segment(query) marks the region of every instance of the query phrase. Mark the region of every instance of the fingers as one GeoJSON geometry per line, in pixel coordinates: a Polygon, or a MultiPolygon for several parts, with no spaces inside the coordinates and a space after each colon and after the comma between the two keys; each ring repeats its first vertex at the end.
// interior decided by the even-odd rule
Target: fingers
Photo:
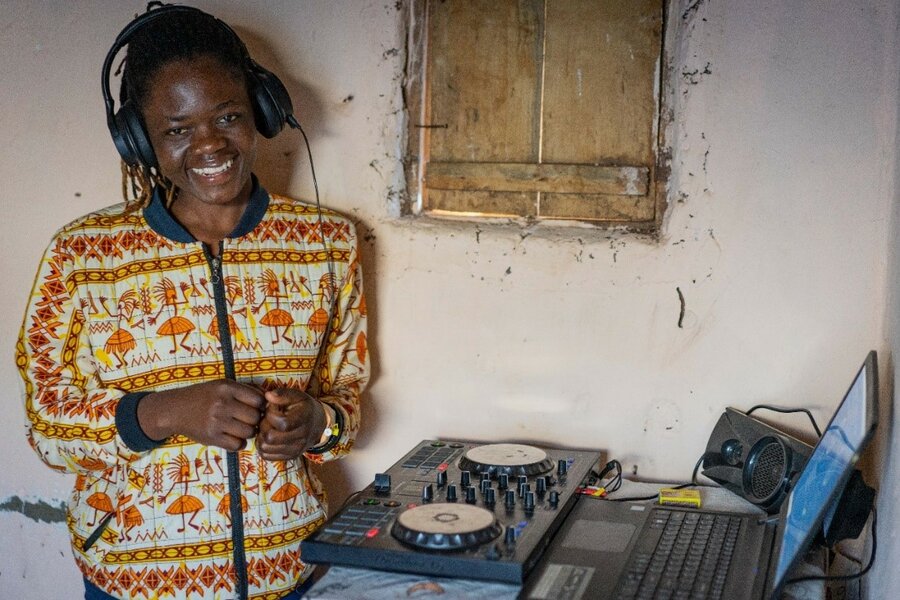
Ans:
{"type": "Polygon", "coordinates": [[[230,436],[237,439],[246,440],[255,436],[258,432],[259,414],[256,412],[256,420],[243,420],[235,418],[222,423],[222,433],[226,436],[230,436]]]}
{"type": "Polygon", "coordinates": [[[300,390],[291,388],[278,388],[265,392],[264,398],[268,403],[285,407],[289,405],[315,401],[312,396],[300,390]]]}
{"type": "Polygon", "coordinates": [[[274,453],[267,452],[260,448],[260,455],[264,460],[271,461],[289,461],[294,459],[301,455],[303,451],[301,448],[294,451],[274,453]]]}
{"type": "Polygon", "coordinates": [[[256,440],[257,448],[261,456],[267,460],[290,460],[297,457],[306,449],[306,427],[285,432],[274,429],[264,421],[256,440]]]}
{"type": "Polygon", "coordinates": [[[229,421],[236,423],[242,424],[249,427],[252,431],[247,437],[251,437],[256,432],[256,428],[263,417],[263,413],[259,409],[255,409],[246,405],[236,403],[230,407],[229,421]]]}
{"type": "Polygon", "coordinates": [[[219,380],[181,388],[177,393],[179,410],[176,427],[177,431],[201,443],[220,447],[230,451],[239,450],[246,446],[247,440],[256,435],[258,425],[262,417],[261,410],[265,405],[265,399],[262,391],[252,386],[228,380],[219,380]]]}
{"type": "Polygon", "coordinates": [[[226,380],[222,382],[227,388],[227,393],[234,399],[245,405],[258,411],[262,410],[266,404],[266,397],[263,392],[256,387],[250,385],[226,380]]]}
{"type": "Polygon", "coordinates": [[[266,398],[269,403],[256,440],[259,453],[265,460],[291,460],[301,455],[305,450],[319,442],[326,419],[324,408],[319,402],[307,394],[293,390],[275,390],[266,393],[266,398]],[[292,398],[291,402],[284,404],[285,398],[292,398]]]}
{"type": "Polygon", "coordinates": [[[232,381],[221,381],[220,397],[225,403],[224,411],[226,418],[223,427],[225,433],[246,439],[255,435],[257,427],[262,417],[262,412],[267,404],[262,391],[253,386],[232,381]]]}
{"type": "Polygon", "coordinates": [[[264,417],[274,429],[284,432],[296,430],[313,419],[318,403],[313,397],[299,390],[282,388],[265,392],[265,398],[268,402],[264,417]]]}
{"type": "Polygon", "coordinates": [[[223,435],[218,438],[216,445],[228,451],[234,452],[245,449],[249,443],[248,439],[226,435],[223,435]]]}
{"type": "Polygon", "coordinates": [[[269,406],[266,411],[263,418],[275,429],[282,432],[286,432],[294,430],[302,426],[309,421],[312,413],[312,408],[310,404],[305,402],[285,406],[269,406]]]}
{"type": "Polygon", "coordinates": [[[302,426],[284,431],[270,427],[260,432],[259,437],[263,443],[271,446],[278,445],[288,445],[305,441],[308,436],[308,428],[303,425],[302,426]]]}
{"type": "Polygon", "coordinates": [[[198,385],[204,389],[196,389],[190,396],[194,408],[188,410],[181,422],[193,439],[231,451],[236,451],[245,448],[249,439],[255,436],[257,448],[261,456],[267,460],[292,460],[304,452],[312,438],[318,439],[320,434],[311,432],[322,420],[318,413],[323,411],[318,401],[308,394],[298,389],[286,388],[264,391],[254,386],[229,380],[221,380],[198,385]],[[204,398],[204,410],[198,412],[196,402],[198,397],[204,398]]]}

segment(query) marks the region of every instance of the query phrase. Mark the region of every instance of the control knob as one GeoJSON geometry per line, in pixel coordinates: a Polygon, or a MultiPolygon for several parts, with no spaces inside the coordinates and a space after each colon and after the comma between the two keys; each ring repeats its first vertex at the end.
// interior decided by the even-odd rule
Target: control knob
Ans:
{"type": "Polygon", "coordinates": [[[512,526],[507,526],[505,530],[504,541],[507,546],[513,546],[516,541],[516,529],[512,526]]]}
{"type": "Polygon", "coordinates": [[[527,514],[533,513],[535,506],[535,493],[530,491],[525,493],[524,505],[524,509],[527,514]]]}
{"type": "Polygon", "coordinates": [[[549,493],[548,500],[549,505],[553,508],[557,508],[559,503],[559,492],[554,490],[549,493]]]}

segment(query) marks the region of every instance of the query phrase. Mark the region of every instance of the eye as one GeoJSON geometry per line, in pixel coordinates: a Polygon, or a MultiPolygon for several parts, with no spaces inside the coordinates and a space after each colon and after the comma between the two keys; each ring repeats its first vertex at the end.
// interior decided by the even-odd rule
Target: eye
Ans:
{"type": "Polygon", "coordinates": [[[187,131],[187,129],[183,127],[174,127],[166,130],[166,136],[179,136],[184,135],[187,131]]]}
{"type": "Polygon", "coordinates": [[[219,119],[219,123],[224,124],[229,124],[234,122],[241,118],[242,114],[240,113],[231,113],[224,115],[219,119]]]}

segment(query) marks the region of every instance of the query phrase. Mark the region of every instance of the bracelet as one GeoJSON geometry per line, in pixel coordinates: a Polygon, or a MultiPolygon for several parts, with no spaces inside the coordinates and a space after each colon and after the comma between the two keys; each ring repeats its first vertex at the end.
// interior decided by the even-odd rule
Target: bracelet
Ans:
{"type": "Polygon", "coordinates": [[[326,403],[322,402],[324,408],[326,413],[326,419],[328,419],[329,410],[334,413],[335,420],[323,430],[322,437],[325,441],[321,441],[318,445],[307,449],[306,452],[312,454],[322,454],[333,448],[337,444],[340,439],[343,428],[343,417],[340,411],[326,403]],[[324,436],[328,435],[327,440],[324,436]]]}
{"type": "Polygon", "coordinates": [[[323,445],[329,441],[331,437],[338,434],[339,430],[336,425],[335,416],[335,410],[327,404],[320,402],[323,407],[323,409],[326,419],[326,424],[318,442],[314,447],[323,445]]]}

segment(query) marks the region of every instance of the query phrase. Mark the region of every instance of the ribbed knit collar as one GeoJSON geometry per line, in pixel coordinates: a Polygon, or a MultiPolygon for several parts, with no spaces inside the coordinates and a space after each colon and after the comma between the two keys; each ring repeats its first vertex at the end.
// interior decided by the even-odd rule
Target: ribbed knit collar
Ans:
{"type": "MultiPolygon", "coordinates": [[[[158,185],[154,190],[150,204],[143,209],[143,215],[152,229],[159,234],[173,241],[181,243],[191,243],[197,241],[171,214],[165,207],[164,192],[158,185]]],[[[257,226],[264,216],[269,204],[269,193],[259,184],[255,174],[252,178],[252,188],[248,204],[241,218],[232,232],[225,237],[229,238],[239,238],[249,233],[257,226]]]]}

